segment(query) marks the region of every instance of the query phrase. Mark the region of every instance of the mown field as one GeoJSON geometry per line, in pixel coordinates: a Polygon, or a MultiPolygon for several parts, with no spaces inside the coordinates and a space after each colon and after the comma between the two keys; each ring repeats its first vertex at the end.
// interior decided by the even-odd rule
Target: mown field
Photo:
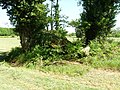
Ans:
{"type": "Polygon", "coordinates": [[[79,77],[71,77],[66,75],[62,75],[49,73],[45,73],[40,71],[23,68],[13,67],[10,66],[2,63],[0,63],[0,90],[119,90],[120,86],[120,74],[119,72],[115,72],[109,71],[99,70],[91,69],[88,73],[83,76],[79,77]]]}
{"type": "Polygon", "coordinates": [[[0,41],[0,52],[5,52],[9,51],[13,48],[15,47],[19,47],[20,45],[20,41],[18,37],[14,38],[7,38],[3,37],[3,39],[1,36],[0,41]]]}
{"type": "MultiPolygon", "coordinates": [[[[99,69],[94,69],[93,67],[87,66],[77,63],[68,63],[72,65],[61,66],[62,70],[69,69],[76,71],[75,70],[82,72],[81,70],[88,69],[89,67],[89,70],[87,72],[80,76],[74,75],[76,76],[72,75],[72,76],[67,74],[67,72],[62,74],[60,73],[55,73],[46,71],[49,69],[43,70],[38,70],[22,67],[12,67],[3,60],[1,60],[0,65],[0,90],[120,90],[120,72],[118,71],[107,70],[99,69]],[[67,67],[71,66],[70,67],[70,68],[67,67]],[[76,69],[74,68],[77,67],[76,69]]],[[[17,46],[20,46],[19,39],[17,38],[0,38],[0,52],[6,52],[13,48],[17,46]]],[[[53,68],[52,66],[48,68],[50,69],[49,70],[53,68]]],[[[54,67],[55,68],[57,69],[58,68],[54,67]]]]}

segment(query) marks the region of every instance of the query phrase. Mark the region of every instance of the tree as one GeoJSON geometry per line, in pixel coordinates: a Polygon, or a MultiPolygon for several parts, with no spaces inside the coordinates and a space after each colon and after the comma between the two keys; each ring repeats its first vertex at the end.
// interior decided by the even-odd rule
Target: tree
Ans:
{"type": "Polygon", "coordinates": [[[98,38],[104,37],[108,35],[108,34],[111,30],[111,28],[115,26],[115,20],[116,22],[115,18],[116,14],[117,14],[120,7],[120,1],[118,0],[81,0],[80,2],[82,3],[83,9],[83,13],[81,15],[81,22],[80,27],[85,28],[85,45],[88,45],[91,40],[98,38]]]}
{"type": "Polygon", "coordinates": [[[50,17],[51,15],[51,20],[50,24],[51,26],[51,30],[53,30],[53,10],[54,4],[54,0],[50,0],[51,2],[51,11],[50,9],[51,12],[50,17]]]}
{"type": "Polygon", "coordinates": [[[60,25],[59,24],[59,19],[60,17],[59,12],[60,12],[59,8],[59,4],[58,0],[56,0],[55,11],[55,29],[58,30],[60,25]]]}
{"type": "Polygon", "coordinates": [[[76,36],[78,38],[82,38],[84,35],[84,30],[85,32],[84,28],[80,27],[81,22],[80,19],[75,19],[77,20],[73,20],[68,24],[71,26],[75,28],[76,36]]]}
{"type": "Polygon", "coordinates": [[[42,3],[46,0],[0,0],[0,7],[1,5],[3,9],[7,9],[7,13],[10,18],[10,20],[12,23],[12,24],[16,26],[16,32],[18,32],[20,36],[21,44],[23,50],[25,51],[32,50],[30,49],[38,43],[38,40],[35,38],[39,38],[37,37],[41,35],[39,35],[42,30],[44,30],[47,23],[46,20],[47,11],[46,6],[42,3]]]}
{"type": "Polygon", "coordinates": [[[59,30],[58,29],[60,26],[60,22],[59,24],[60,20],[60,16],[59,11],[60,13],[59,6],[59,1],[57,0],[50,0],[51,2],[51,6],[50,13],[51,11],[50,15],[51,19],[50,20],[51,30],[53,30],[55,26],[55,30],[59,30]]]}

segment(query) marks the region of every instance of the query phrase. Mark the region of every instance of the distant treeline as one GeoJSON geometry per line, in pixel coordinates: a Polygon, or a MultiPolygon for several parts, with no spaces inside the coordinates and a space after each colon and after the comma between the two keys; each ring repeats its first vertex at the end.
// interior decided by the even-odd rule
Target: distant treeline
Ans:
{"type": "Polygon", "coordinates": [[[113,30],[112,30],[111,34],[108,36],[113,37],[120,37],[120,28],[118,28],[113,30]]]}
{"type": "MultiPolygon", "coordinates": [[[[112,30],[112,32],[107,36],[110,37],[120,37],[120,28],[116,29],[112,30]]],[[[76,32],[72,33],[66,34],[71,37],[72,36],[76,36],[76,33],[74,33],[76,32]]]]}
{"type": "Polygon", "coordinates": [[[15,36],[17,34],[14,32],[14,28],[4,28],[0,27],[0,36],[15,36]]]}

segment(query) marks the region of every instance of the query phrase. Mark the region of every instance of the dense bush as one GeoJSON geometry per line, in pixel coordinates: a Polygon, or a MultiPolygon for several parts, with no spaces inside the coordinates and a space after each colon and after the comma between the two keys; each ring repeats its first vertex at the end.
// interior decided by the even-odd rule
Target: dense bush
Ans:
{"type": "Polygon", "coordinates": [[[15,36],[15,32],[14,32],[13,28],[0,28],[0,36],[15,36]]]}
{"type": "Polygon", "coordinates": [[[57,32],[56,31],[56,35],[52,33],[46,34],[48,34],[47,37],[44,37],[44,40],[47,42],[43,44],[45,45],[37,45],[31,50],[27,52],[23,52],[21,48],[16,48],[11,51],[8,55],[6,60],[12,64],[13,65],[18,65],[16,66],[23,65],[24,65],[28,67],[39,67],[48,66],[52,64],[57,61],[61,61],[65,60],[70,61],[78,61],[79,63],[93,65],[91,66],[98,68],[96,67],[113,68],[119,68],[120,62],[118,62],[120,58],[119,55],[120,57],[120,43],[118,42],[113,42],[112,40],[108,40],[99,42],[96,40],[92,41],[90,44],[90,55],[88,56],[87,57],[83,51],[82,52],[83,46],[82,41],[78,40],[77,40],[73,42],[68,41],[64,36],[64,38],[60,35],[57,36],[57,32]]]}
{"type": "Polygon", "coordinates": [[[53,43],[53,42],[43,46],[39,45],[37,45],[30,51],[26,52],[22,52],[22,49],[18,48],[13,49],[8,55],[7,59],[9,60],[6,60],[12,63],[14,63],[18,65],[22,65],[20,64],[24,65],[24,64],[28,66],[29,68],[29,65],[33,65],[34,66],[43,64],[41,65],[47,65],[55,61],[66,60],[75,60],[79,58],[83,57],[82,50],[81,52],[82,48],[82,43],[81,45],[80,41],[75,41],[77,42],[69,43],[71,42],[63,44],[59,43],[57,44],[53,43]]]}

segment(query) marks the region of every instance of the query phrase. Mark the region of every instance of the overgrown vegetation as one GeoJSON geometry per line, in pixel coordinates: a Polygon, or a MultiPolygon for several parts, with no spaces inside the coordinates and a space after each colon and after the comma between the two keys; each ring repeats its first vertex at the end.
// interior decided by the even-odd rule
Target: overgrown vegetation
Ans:
{"type": "Polygon", "coordinates": [[[31,51],[27,52],[23,52],[21,48],[16,48],[11,51],[8,56],[8,61],[11,62],[18,62],[18,64],[31,63],[36,66],[38,63],[38,65],[42,63],[43,64],[44,62],[44,65],[48,65],[46,64],[50,65],[48,64],[55,61],[65,60],[72,61],[70,60],[75,60],[84,56],[83,52],[81,51],[82,49],[82,43],[80,43],[80,41],[71,42],[66,39],[59,39],[59,37],[53,35],[53,37],[49,36],[49,34],[46,36],[50,37],[45,39],[45,40],[47,44],[43,46],[38,45],[34,47],[31,51]],[[51,39],[51,42],[47,42],[50,41],[47,39],[51,39]],[[53,39],[56,38],[56,40],[53,39]]]}
{"type": "Polygon", "coordinates": [[[103,42],[105,43],[101,43],[101,44],[95,41],[92,41],[90,45],[91,49],[90,54],[90,56],[86,57],[83,58],[78,60],[78,62],[86,64],[91,66],[95,68],[111,69],[112,70],[120,70],[120,60],[119,62],[120,58],[120,52],[119,54],[120,50],[120,42],[115,42],[112,40],[108,40],[108,41],[103,42]]]}
{"type": "Polygon", "coordinates": [[[19,48],[14,49],[9,53],[7,59],[6,57],[7,62],[8,62],[13,66],[25,66],[31,68],[36,68],[45,72],[50,72],[55,73],[64,74],[72,76],[78,76],[83,74],[89,71],[90,67],[97,68],[109,69],[114,70],[119,70],[120,64],[119,59],[120,59],[119,55],[120,57],[120,44],[119,42],[115,42],[111,40],[107,41],[104,41],[106,42],[100,44],[100,43],[96,41],[92,41],[90,45],[91,48],[90,55],[86,57],[84,53],[82,51],[82,44],[80,49],[80,46],[79,48],[78,41],[76,45],[74,44],[73,46],[69,45],[71,46],[67,45],[63,50],[59,45],[59,47],[57,46],[53,48],[53,47],[51,48],[48,46],[45,47],[37,46],[31,51],[26,53],[24,52],[19,48]]]}

